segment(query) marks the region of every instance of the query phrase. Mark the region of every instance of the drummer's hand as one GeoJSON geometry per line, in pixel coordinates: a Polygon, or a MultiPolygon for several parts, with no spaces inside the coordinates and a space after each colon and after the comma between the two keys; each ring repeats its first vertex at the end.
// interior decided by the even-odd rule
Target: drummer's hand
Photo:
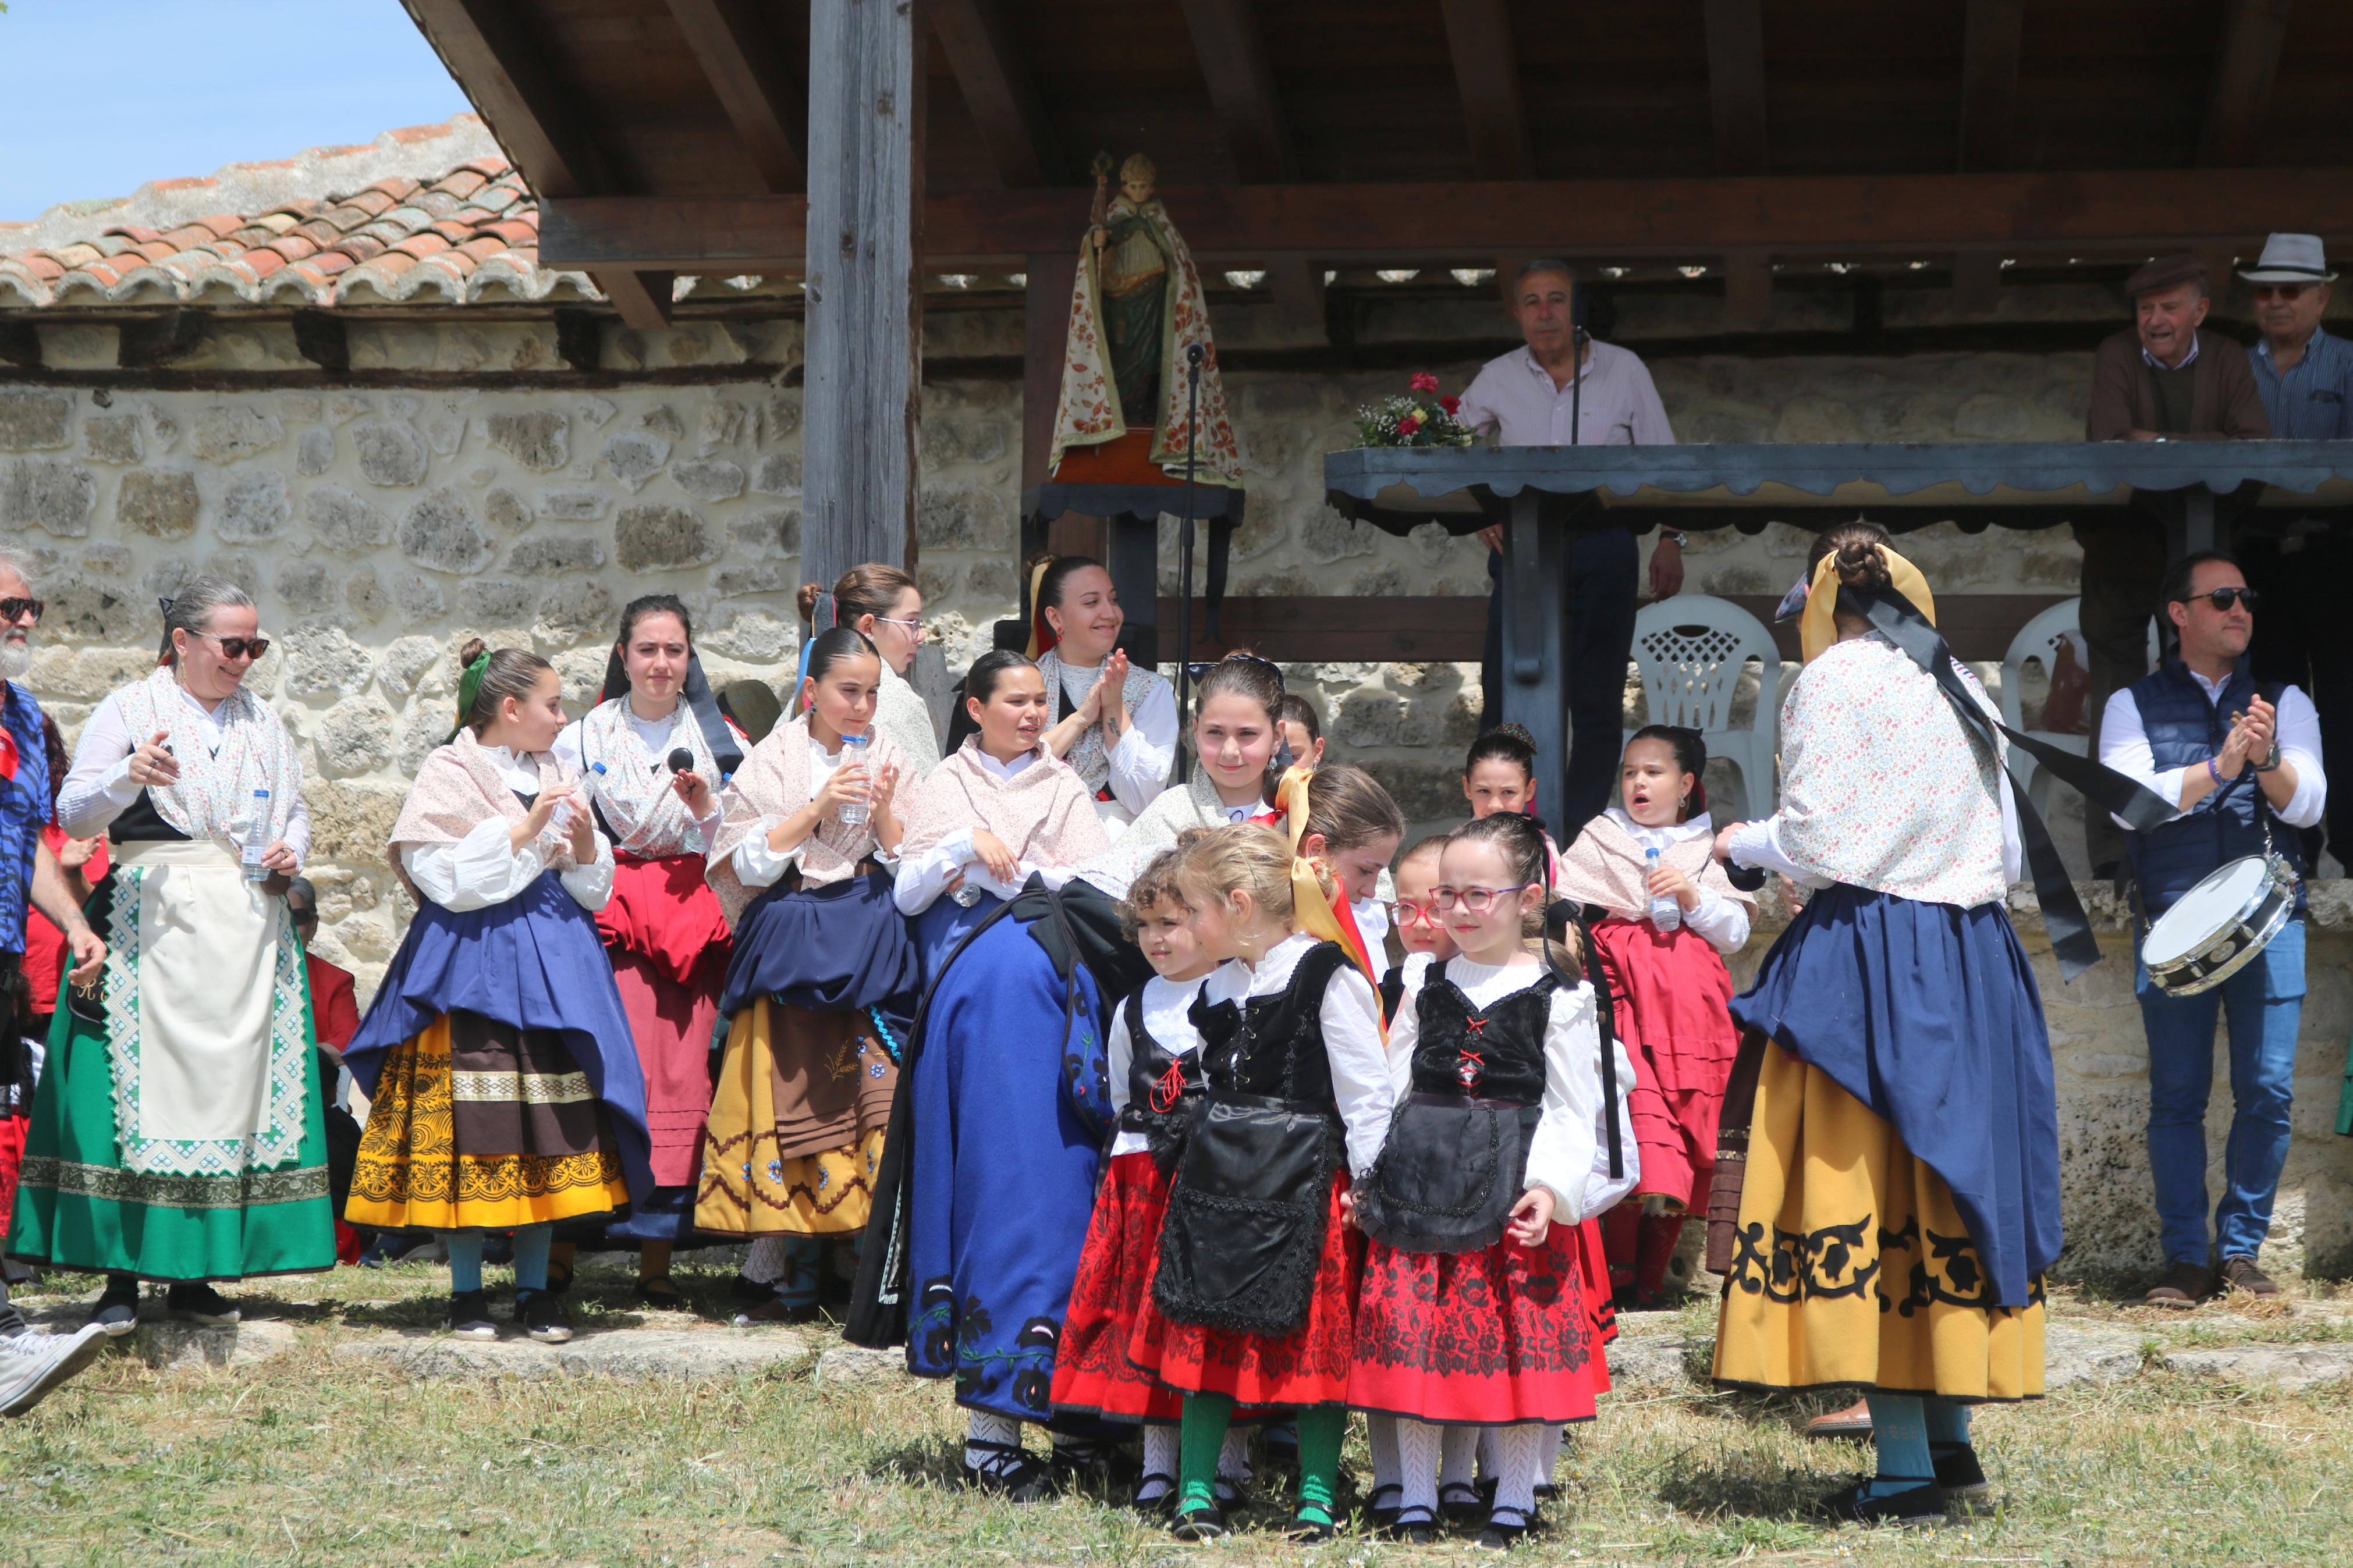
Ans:
{"type": "Polygon", "coordinates": [[[1513,1207],[1507,1235],[1514,1243],[1530,1247],[1541,1246],[1546,1238],[1554,1212],[1554,1196],[1548,1188],[1538,1186],[1528,1189],[1513,1207]]]}
{"type": "Polygon", "coordinates": [[[699,823],[708,820],[715,812],[715,803],[709,783],[697,773],[691,770],[671,774],[670,787],[687,809],[692,820],[699,823]]]}
{"type": "Polygon", "coordinates": [[[2253,760],[2263,760],[2268,757],[2275,742],[2277,719],[2275,707],[2257,694],[2252,698],[2249,708],[2240,722],[2252,732],[2248,755],[2253,760]]]}
{"type": "Polygon", "coordinates": [[[1493,552],[1500,554],[1504,548],[1504,527],[1500,524],[1490,524],[1478,530],[1475,536],[1493,552]]]}
{"type": "Polygon", "coordinates": [[[2251,731],[2244,718],[2234,723],[2214,760],[2215,772],[2225,780],[2235,779],[2244,767],[2253,752],[2251,731]]]}
{"type": "Polygon", "coordinates": [[[1711,851],[1713,858],[1721,864],[1728,865],[1733,839],[1743,824],[1736,822],[1727,825],[1717,832],[1711,851]]]}

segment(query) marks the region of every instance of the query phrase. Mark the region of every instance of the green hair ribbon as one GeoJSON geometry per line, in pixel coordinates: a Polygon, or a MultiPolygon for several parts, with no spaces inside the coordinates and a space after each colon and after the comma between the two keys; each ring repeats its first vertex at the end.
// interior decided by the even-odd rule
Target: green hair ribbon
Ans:
{"type": "Polygon", "coordinates": [[[452,733],[453,740],[458,730],[462,730],[474,707],[490,664],[490,655],[487,650],[478,656],[465,668],[459,682],[458,698],[458,723],[452,733]]]}

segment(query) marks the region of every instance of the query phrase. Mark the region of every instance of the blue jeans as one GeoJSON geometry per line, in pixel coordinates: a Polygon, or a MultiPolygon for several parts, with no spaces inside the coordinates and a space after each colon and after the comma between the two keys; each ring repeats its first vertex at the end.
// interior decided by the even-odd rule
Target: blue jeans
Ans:
{"type": "Polygon", "coordinates": [[[2305,981],[2306,925],[2301,918],[2290,921],[2256,959],[2217,988],[2190,997],[2168,997],[2151,985],[2145,968],[2137,967],[2136,984],[2149,1048],[2150,1106],[2147,1142],[2166,1261],[2206,1264],[2211,1250],[2206,1221],[2206,1113],[2212,1084],[2213,1045],[2218,1016],[2227,1027],[2233,1115],[2225,1152],[2223,1194],[2215,1213],[2216,1240],[2221,1258],[2255,1257],[2269,1227],[2275,1190],[2290,1146],[2292,1082],[2305,981]]]}

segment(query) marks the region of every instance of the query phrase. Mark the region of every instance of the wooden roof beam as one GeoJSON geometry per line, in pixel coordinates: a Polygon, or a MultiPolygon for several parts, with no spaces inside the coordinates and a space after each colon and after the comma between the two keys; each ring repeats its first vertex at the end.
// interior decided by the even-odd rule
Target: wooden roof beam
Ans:
{"type": "Polygon", "coordinates": [[[1963,173],[2006,170],[2012,165],[2017,97],[2019,86],[2024,0],[1968,0],[1966,13],[1957,168],[1963,173]]]}
{"type": "Polygon", "coordinates": [[[1523,180],[1534,177],[1534,164],[1510,21],[1504,0],[1442,0],[1442,13],[1476,174],[1481,180],[1523,180]]]}
{"type": "Polygon", "coordinates": [[[1245,184],[1282,184],[1299,179],[1296,153],[1282,108],[1259,19],[1249,0],[1180,0],[1216,116],[1239,182],[1245,184]]]}
{"type": "Polygon", "coordinates": [[[2292,0],[2229,0],[2198,155],[2201,166],[2237,166],[2253,161],[2274,87],[2285,36],[2292,0]]]}
{"type": "Polygon", "coordinates": [[[1069,184],[1071,174],[1042,97],[1035,86],[999,0],[932,0],[932,22],[982,141],[1006,186],[1034,187],[1069,184]]]}
{"type": "Polygon", "coordinates": [[[1762,174],[1767,166],[1761,0],[1704,0],[1704,27],[1716,168],[1721,175],[1762,174]]]}
{"type": "Polygon", "coordinates": [[[806,71],[795,57],[802,51],[788,51],[749,0],[669,0],[670,12],[765,185],[773,193],[805,189],[807,174],[805,146],[807,121],[806,71]]]}

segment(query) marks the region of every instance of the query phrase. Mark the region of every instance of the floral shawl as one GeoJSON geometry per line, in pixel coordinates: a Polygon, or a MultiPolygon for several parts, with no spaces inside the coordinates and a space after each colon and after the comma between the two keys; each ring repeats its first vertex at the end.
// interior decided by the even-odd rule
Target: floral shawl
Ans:
{"type": "Polygon", "coordinates": [[[237,855],[251,816],[252,791],[263,787],[270,791],[270,825],[267,841],[282,840],[292,808],[301,796],[301,767],[292,739],[273,709],[242,686],[213,710],[222,735],[217,753],[209,747],[170,666],[159,666],[144,679],[113,694],[133,746],[142,744],[158,731],[167,731],[181,778],[175,785],[149,785],[148,799],[165,824],[196,840],[214,840],[237,855]]]}
{"type": "MultiPolygon", "coordinates": [[[[1556,894],[1582,904],[1597,905],[1623,919],[1641,919],[1649,913],[1648,864],[1643,847],[1606,813],[1592,818],[1558,860],[1556,894]]],[[[1712,856],[1713,837],[1701,831],[1662,850],[1661,865],[1683,871],[1696,887],[1749,905],[1753,917],[1756,896],[1735,888],[1712,856]]]]}
{"type": "MultiPolygon", "coordinates": [[[[666,751],[658,756],[649,752],[628,716],[627,697],[602,701],[584,718],[581,748],[584,763],[605,763],[607,771],[596,784],[597,804],[617,839],[615,852],[644,860],[702,853],[702,835],[671,785],[666,751]]],[[[682,747],[693,752],[695,773],[715,783],[720,775],[709,742],[691,712],[682,701],[677,712],[683,721],[672,726],[670,749],[682,747]]]]}
{"type": "Polygon", "coordinates": [[[908,805],[902,858],[922,856],[958,828],[985,828],[1002,841],[1016,858],[1048,867],[1074,866],[1104,850],[1107,841],[1088,789],[1067,762],[1043,756],[1008,781],[998,777],[981,761],[980,739],[976,733],[923,780],[908,805]]]}
{"type": "MultiPolygon", "coordinates": [[[[529,813],[471,729],[461,727],[453,740],[427,755],[392,831],[386,849],[396,874],[414,897],[400,853],[406,846],[457,845],[487,820],[522,821],[529,813]]],[[[577,784],[576,776],[552,752],[526,753],[519,760],[538,773],[541,791],[559,784],[577,784]]],[[[547,862],[550,868],[566,872],[577,868],[568,838],[563,838],[547,862]]]]}

